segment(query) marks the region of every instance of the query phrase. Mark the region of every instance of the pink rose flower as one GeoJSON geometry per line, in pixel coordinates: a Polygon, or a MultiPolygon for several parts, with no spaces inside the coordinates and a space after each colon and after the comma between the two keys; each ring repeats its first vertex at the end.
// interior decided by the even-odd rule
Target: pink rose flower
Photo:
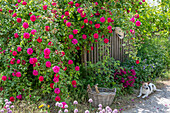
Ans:
{"type": "Polygon", "coordinates": [[[95,24],[95,28],[98,28],[96,29],[100,28],[100,24],[95,24]]]}
{"type": "Polygon", "coordinates": [[[69,36],[69,39],[73,39],[73,35],[71,33],[69,36]]]}
{"type": "Polygon", "coordinates": [[[53,1],[52,5],[55,6],[58,4],[54,2],[53,1]]]}
{"type": "Polygon", "coordinates": [[[44,55],[45,60],[46,59],[49,59],[50,58],[49,55],[44,55]]]}
{"type": "Polygon", "coordinates": [[[65,14],[65,16],[69,16],[69,11],[66,11],[65,14]]]}
{"type": "Polygon", "coordinates": [[[17,63],[18,64],[20,64],[20,60],[18,58],[17,63]]]}
{"type": "Polygon", "coordinates": [[[28,39],[30,37],[29,33],[24,33],[23,37],[26,39],[28,39]]]}
{"type": "Polygon", "coordinates": [[[17,18],[17,22],[20,23],[21,23],[22,19],[21,18],[17,18]]]}
{"type": "Polygon", "coordinates": [[[90,21],[89,20],[89,24],[92,24],[94,22],[90,21]]]}
{"type": "Polygon", "coordinates": [[[23,26],[26,30],[29,26],[27,22],[24,22],[23,25],[23,26]]]}
{"type": "Polygon", "coordinates": [[[33,52],[33,49],[32,48],[28,48],[27,51],[27,52],[30,56],[33,52]]]}
{"type": "Polygon", "coordinates": [[[140,26],[141,24],[141,22],[140,21],[136,21],[136,26],[140,26]]]}
{"type": "Polygon", "coordinates": [[[22,0],[18,0],[18,3],[22,2],[20,1],[22,0]]]}
{"type": "Polygon", "coordinates": [[[104,44],[105,42],[107,44],[109,41],[106,37],[104,40],[104,44]]]}
{"type": "Polygon", "coordinates": [[[2,76],[2,80],[5,81],[6,81],[7,77],[6,76],[2,76]]]}
{"type": "Polygon", "coordinates": [[[86,39],[87,37],[84,33],[82,36],[83,39],[86,39]]]}
{"type": "Polygon", "coordinates": [[[36,16],[34,15],[33,14],[30,18],[30,19],[33,23],[36,19],[36,16]]]}
{"type": "Polygon", "coordinates": [[[42,77],[41,75],[39,78],[39,82],[40,80],[42,82],[44,79],[43,75],[42,77]]]}
{"type": "Polygon", "coordinates": [[[135,18],[134,17],[129,20],[134,23],[135,22],[135,18]]]}
{"type": "Polygon", "coordinates": [[[47,9],[47,5],[44,5],[43,8],[43,10],[46,10],[47,9]]]}
{"type": "Polygon", "coordinates": [[[79,7],[80,5],[81,4],[77,3],[76,2],[75,7],[79,7]]]}
{"type": "Polygon", "coordinates": [[[72,23],[68,22],[66,23],[67,27],[70,27],[72,25],[70,24],[72,23]]]}
{"type": "Polygon", "coordinates": [[[105,22],[105,18],[103,17],[101,17],[100,20],[103,24],[105,22]]]}
{"type": "Polygon", "coordinates": [[[27,2],[23,1],[22,4],[23,5],[27,5],[27,2]]]}
{"type": "Polygon", "coordinates": [[[17,99],[22,100],[22,95],[20,94],[19,96],[18,94],[16,98],[19,98],[17,99]]]}
{"type": "Polygon", "coordinates": [[[47,48],[45,49],[44,50],[44,55],[49,55],[51,51],[49,50],[51,49],[47,48]]]}
{"type": "Polygon", "coordinates": [[[84,19],[84,23],[88,23],[88,19],[84,19]]]}
{"type": "Polygon", "coordinates": [[[13,56],[16,56],[17,54],[16,50],[15,52],[14,50],[12,53],[13,56]]]}
{"type": "Polygon", "coordinates": [[[19,52],[23,49],[20,47],[18,47],[17,50],[19,52]]]}
{"type": "Polygon", "coordinates": [[[68,62],[69,65],[73,64],[73,62],[74,61],[70,60],[68,62]]]}
{"type": "Polygon", "coordinates": [[[16,38],[20,37],[19,36],[18,33],[15,33],[14,36],[16,38]]]}
{"type": "Polygon", "coordinates": [[[34,28],[32,31],[31,31],[32,36],[33,35],[37,32],[34,28]]]}
{"type": "Polygon", "coordinates": [[[46,67],[51,67],[51,62],[49,61],[46,62],[46,67]]]}
{"type": "Polygon", "coordinates": [[[78,8],[77,11],[78,13],[82,13],[84,11],[83,8],[78,8]]]}
{"type": "Polygon", "coordinates": [[[54,92],[58,95],[59,93],[60,95],[60,89],[59,88],[55,88],[54,92]]]}
{"type": "Polygon", "coordinates": [[[95,39],[98,39],[99,35],[96,33],[93,35],[95,39]]]}
{"type": "Polygon", "coordinates": [[[73,34],[77,34],[78,32],[77,28],[76,30],[75,28],[73,31],[73,34]]]}
{"type": "Polygon", "coordinates": [[[109,18],[107,18],[108,23],[112,22],[112,20],[109,16],[109,18]]]}
{"type": "Polygon", "coordinates": [[[60,71],[60,67],[56,66],[55,66],[52,68],[55,73],[58,73],[60,71]]]}
{"type": "Polygon", "coordinates": [[[16,75],[17,77],[21,77],[21,72],[17,72],[16,75]]]}
{"type": "Polygon", "coordinates": [[[38,75],[38,71],[37,70],[33,70],[33,75],[36,76],[38,75]]]}
{"type": "Polygon", "coordinates": [[[78,43],[77,39],[73,39],[72,42],[74,45],[78,43]]]}
{"type": "Polygon", "coordinates": [[[72,1],[68,2],[68,4],[73,5],[74,3],[75,2],[72,1]]]}
{"type": "Polygon", "coordinates": [[[45,26],[45,30],[48,31],[50,30],[50,27],[49,26],[45,26]]]}
{"type": "Polygon", "coordinates": [[[17,13],[15,13],[11,16],[14,17],[18,16],[17,15],[17,13]]]}
{"type": "Polygon", "coordinates": [[[58,77],[54,77],[53,81],[56,83],[59,82],[59,78],[58,77]]]}
{"type": "Polygon", "coordinates": [[[79,71],[80,67],[79,69],[79,66],[76,66],[75,69],[77,71],[79,71]]]}
{"type": "Polygon", "coordinates": [[[86,17],[86,13],[82,13],[80,14],[82,18],[86,17]]]}
{"type": "Polygon", "coordinates": [[[108,30],[112,30],[112,26],[108,26],[107,28],[108,30]]]}

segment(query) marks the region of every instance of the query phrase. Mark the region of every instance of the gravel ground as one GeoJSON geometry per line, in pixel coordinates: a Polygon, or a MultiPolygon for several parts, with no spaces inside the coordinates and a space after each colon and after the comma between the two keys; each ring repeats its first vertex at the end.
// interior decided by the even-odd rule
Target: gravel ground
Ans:
{"type": "Polygon", "coordinates": [[[164,84],[166,84],[166,86],[160,90],[163,90],[159,92],[158,91],[153,93],[154,94],[149,95],[149,97],[145,99],[142,99],[142,101],[140,101],[133,106],[135,107],[128,110],[122,111],[122,113],[170,113],[170,81],[164,81],[164,84]]]}

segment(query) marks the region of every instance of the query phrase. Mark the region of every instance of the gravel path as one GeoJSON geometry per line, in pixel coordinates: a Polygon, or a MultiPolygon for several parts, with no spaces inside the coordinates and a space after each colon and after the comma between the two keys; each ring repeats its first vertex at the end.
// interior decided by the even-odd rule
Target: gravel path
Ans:
{"type": "Polygon", "coordinates": [[[166,83],[166,87],[165,87],[161,89],[163,91],[159,92],[158,91],[153,93],[154,94],[149,95],[149,97],[145,99],[141,99],[143,100],[141,101],[137,103],[136,103],[134,108],[127,110],[121,112],[124,113],[170,113],[170,81],[167,81],[166,83]]]}

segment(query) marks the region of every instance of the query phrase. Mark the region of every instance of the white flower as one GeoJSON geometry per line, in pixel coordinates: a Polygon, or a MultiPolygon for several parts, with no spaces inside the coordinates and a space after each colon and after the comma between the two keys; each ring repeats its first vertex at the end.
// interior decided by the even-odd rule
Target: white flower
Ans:
{"type": "Polygon", "coordinates": [[[113,109],[115,110],[111,113],[118,113],[118,110],[117,109],[113,109]]]}
{"type": "Polygon", "coordinates": [[[74,113],[77,113],[78,111],[78,109],[76,109],[75,108],[74,113]]]}
{"type": "Polygon", "coordinates": [[[88,109],[87,111],[86,109],[85,113],[89,113],[88,109]]]}
{"type": "Polygon", "coordinates": [[[64,104],[60,103],[57,105],[61,108],[64,106],[62,105],[64,104]]]}
{"type": "Polygon", "coordinates": [[[68,108],[68,107],[67,103],[64,107],[64,108],[68,108]]]}
{"type": "Polygon", "coordinates": [[[78,102],[76,100],[72,103],[74,104],[78,104],[78,102]]]}
{"type": "Polygon", "coordinates": [[[91,102],[92,104],[93,100],[91,98],[88,100],[90,104],[91,102]]]}
{"type": "Polygon", "coordinates": [[[11,105],[11,108],[14,108],[14,105],[11,105]]]}
{"type": "Polygon", "coordinates": [[[65,109],[64,112],[67,113],[68,111],[68,109],[65,109]]]}
{"type": "Polygon", "coordinates": [[[8,102],[8,99],[5,99],[5,102],[8,102]]]}
{"type": "Polygon", "coordinates": [[[99,104],[98,107],[101,108],[102,108],[102,104],[99,104]]]}
{"type": "Polygon", "coordinates": [[[62,113],[62,110],[59,110],[58,113],[62,113]]]}
{"type": "Polygon", "coordinates": [[[56,102],[55,106],[58,107],[59,103],[60,102],[56,102]]]}

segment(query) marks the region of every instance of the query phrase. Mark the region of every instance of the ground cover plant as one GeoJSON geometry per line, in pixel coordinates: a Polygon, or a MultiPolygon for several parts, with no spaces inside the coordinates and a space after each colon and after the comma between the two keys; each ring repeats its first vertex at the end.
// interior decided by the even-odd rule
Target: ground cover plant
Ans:
{"type": "MultiPolygon", "coordinates": [[[[24,100],[32,100],[36,102],[50,94],[49,99],[58,102],[66,102],[70,107],[69,102],[79,98],[88,98],[85,92],[88,83],[93,85],[102,80],[109,84],[100,84],[101,86],[108,87],[115,87],[119,86],[120,81],[115,78],[114,73],[116,73],[116,69],[120,70],[120,62],[113,59],[106,58],[106,60],[99,62],[96,69],[100,69],[100,71],[93,70],[92,67],[95,67],[95,64],[85,68],[83,62],[81,62],[81,57],[85,51],[88,52],[93,50],[91,44],[98,42],[102,45],[109,45],[109,41],[107,36],[111,36],[115,27],[121,27],[126,32],[126,36],[124,39],[124,46],[128,51],[124,52],[132,59],[133,65],[130,63],[121,69],[130,70],[131,66],[140,65],[142,55],[138,55],[138,51],[145,53],[145,49],[140,49],[144,47],[155,32],[167,40],[169,33],[169,28],[167,24],[168,20],[167,0],[163,1],[158,7],[151,8],[144,0],[140,1],[141,0],[106,0],[102,1],[98,0],[95,1],[91,0],[86,1],[82,0],[78,1],[64,0],[40,1],[42,0],[5,0],[0,2],[0,24],[1,26],[0,31],[0,96],[13,102],[24,100]],[[84,74],[82,70],[87,68],[91,68],[92,72],[96,71],[96,74],[91,76],[84,74]],[[133,47],[125,46],[128,41],[133,47]],[[110,64],[110,61],[113,61],[114,65],[110,64]],[[113,69],[109,67],[113,65],[113,69]]],[[[145,77],[136,72],[142,73],[142,71],[138,69],[134,69],[137,75],[133,78],[139,80],[137,79],[143,80],[145,77]]],[[[167,50],[163,52],[166,54],[164,59],[166,60],[168,55],[167,50]]],[[[159,55],[157,58],[156,65],[159,65],[159,55]]],[[[149,72],[153,72],[151,68],[149,68],[149,72]]],[[[158,53],[162,53],[163,49],[162,51],[157,51],[158,53]]],[[[151,59],[149,56],[145,59],[151,59]]],[[[160,66],[161,69],[166,68],[160,66]]],[[[134,85],[139,85],[134,82],[134,85]]]]}

